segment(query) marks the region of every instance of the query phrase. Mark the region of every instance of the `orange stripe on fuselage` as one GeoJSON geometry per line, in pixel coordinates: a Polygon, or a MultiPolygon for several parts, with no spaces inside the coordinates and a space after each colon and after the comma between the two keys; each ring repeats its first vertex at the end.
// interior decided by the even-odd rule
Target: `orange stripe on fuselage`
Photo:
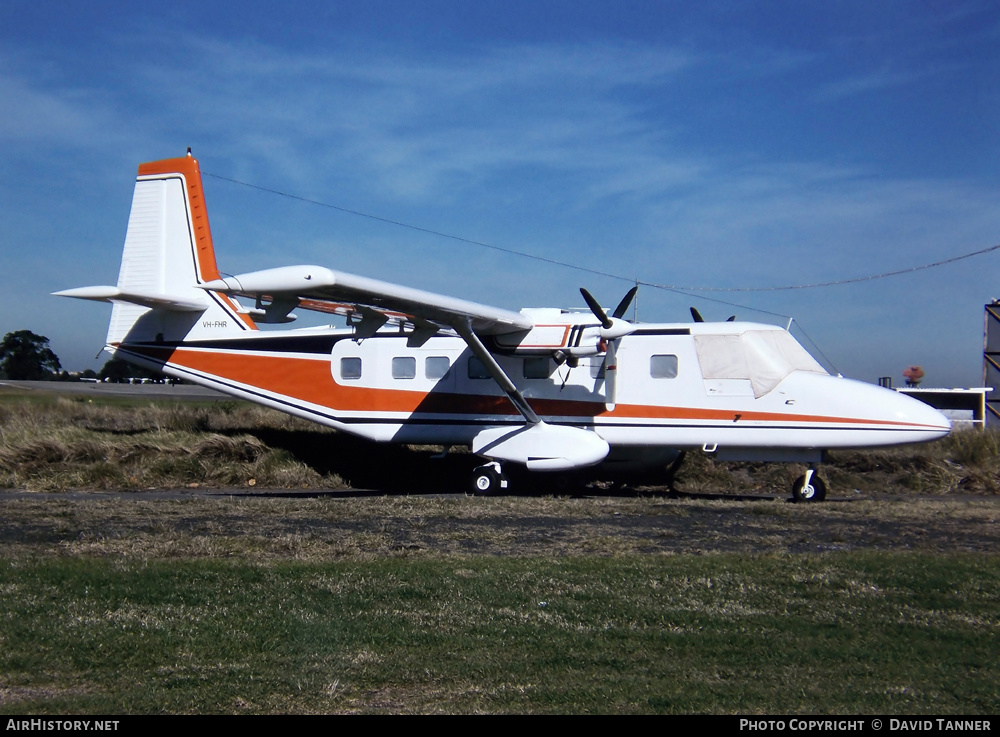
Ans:
{"type": "Polygon", "coordinates": [[[716,410],[701,408],[671,407],[663,407],[644,405],[619,405],[609,416],[618,417],[620,413],[628,418],[694,420],[714,420],[737,424],[743,424],[749,422],[789,422],[834,425],[856,424],[907,427],[932,427],[924,424],[876,419],[856,418],[738,410],[716,410]]]}
{"type": "MultiPolygon", "coordinates": [[[[332,379],[330,360],[326,357],[313,359],[263,355],[245,352],[137,347],[127,348],[155,359],[279,395],[343,413],[381,412],[388,413],[510,416],[518,414],[507,397],[366,387],[341,384],[332,379]]],[[[604,418],[625,421],[640,419],[679,421],[710,421],[731,423],[735,422],[796,423],[831,426],[857,425],[926,428],[923,424],[873,419],[767,412],[720,410],[702,408],[620,404],[611,412],[607,412],[603,401],[579,401],[532,398],[528,401],[538,414],[544,417],[604,418]]]]}
{"type": "Polygon", "coordinates": [[[157,360],[167,360],[173,364],[332,410],[336,412],[352,413],[367,412],[477,414],[503,415],[516,413],[506,396],[485,396],[473,397],[449,393],[438,394],[406,390],[391,390],[338,384],[332,377],[329,358],[309,359],[239,353],[177,349],[170,354],[169,349],[148,349],[139,348],[138,352],[149,354],[158,352],[157,360]]]}

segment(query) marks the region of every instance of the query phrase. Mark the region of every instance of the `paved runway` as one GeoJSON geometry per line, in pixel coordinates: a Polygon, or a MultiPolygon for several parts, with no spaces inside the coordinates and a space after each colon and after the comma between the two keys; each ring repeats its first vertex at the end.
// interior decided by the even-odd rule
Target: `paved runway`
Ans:
{"type": "Polygon", "coordinates": [[[105,396],[126,396],[140,398],[214,399],[230,398],[228,395],[206,388],[194,385],[182,384],[173,385],[167,384],[140,384],[136,385],[112,383],[44,381],[17,381],[1,380],[0,386],[26,390],[35,390],[78,395],[105,396]]]}

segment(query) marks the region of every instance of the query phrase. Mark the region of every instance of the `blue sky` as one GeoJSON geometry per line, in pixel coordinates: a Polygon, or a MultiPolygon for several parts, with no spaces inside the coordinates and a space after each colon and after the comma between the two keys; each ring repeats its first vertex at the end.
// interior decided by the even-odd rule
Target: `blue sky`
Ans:
{"type": "MultiPolygon", "coordinates": [[[[0,334],[24,328],[46,335],[67,369],[98,367],[110,307],[50,297],[52,290],[115,282],[138,162],[181,155],[191,145],[206,177],[206,194],[220,268],[233,273],[296,263],[314,263],[505,307],[581,305],[579,285],[613,306],[634,280],[677,287],[725,289],[808,284],[876,274],[930,263],[1000,244],[1000,7],[993,2],[451,2],[129,3],[6,1],[0,5],[0,142],[3,147],[0,334]],[[218,176],[621,277],[578,271],[248,188],[218,176]]],[[[690,304],[716,320],[729,316],[784,324],[790,315],[837,371],[869,382],[920,363],[930,385],[979,385],[984,303],[1000,296],[1000,250],[933,269],[843,286],[777,291],[676,291],[642,286],[638,317],[644,321],[687,321],[690,304]]]]}

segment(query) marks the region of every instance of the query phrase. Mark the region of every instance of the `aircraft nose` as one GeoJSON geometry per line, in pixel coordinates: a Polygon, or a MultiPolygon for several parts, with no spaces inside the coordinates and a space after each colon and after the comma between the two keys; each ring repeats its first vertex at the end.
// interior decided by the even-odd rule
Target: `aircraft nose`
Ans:
{"type": "Polygon", "coordinates": [[[830,414],[840,417],[855,430],[863,430],[863,434],[845,433],[844,442],[839,446],[834,443],[827,447],[868,447],[926,442],[946,436],[951,430],[951,421],[938,410],[916,399],[893,390],[846,378],[822,376],[813,378],[809,386],[822,387],[830,414]]]}
{"type": "Polygon", "coordinates": [[[913,397],[893,391],[894,396],[894,410],[897,421],[904,422],[922,428],[920,440],[932,440],[946,436],[952,430],[952,423],[943,413],[931,406],[913,397]]]}

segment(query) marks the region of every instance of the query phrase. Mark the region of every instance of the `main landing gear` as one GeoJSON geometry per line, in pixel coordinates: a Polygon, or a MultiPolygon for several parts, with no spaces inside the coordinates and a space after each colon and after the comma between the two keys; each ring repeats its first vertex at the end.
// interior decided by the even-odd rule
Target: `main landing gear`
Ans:
{"type": "Polygon", "coordinates": [[[793,483],[792,490],[793,501],[798,502],[819,502],[825,499],[827,490],[825,482],[817,475],[815,469],[809,469],[804,475],[800,477],[793,483]]]}
{"type": "Polygon", "coordinates": [[[508,480],[502,473],[500,464],[496,462],[491,462],[474,469],[472,480],[472,490],[475,495],[482,496],[492,496],[497,494],[508,487],[508,480]]]}
{"type": "MultiPolygon", "coordinates": [[[[475,468],[472,477],[471,490],[474,495],[481,496],[493,496],[501,493],[508,488],[508,479],[502,472],[501,465],[494,461],[475,468]]],[[[792,499],[796,502],[821,502],[826,498],[827,488],[825,481],[818,475],[815,469],[809,469],[792,484],[792,499]]],[[[683,459],[683,452],[670,467],[668,476],[670,480],[669,484],[672,491],[674,477],[683,459]]]]}

